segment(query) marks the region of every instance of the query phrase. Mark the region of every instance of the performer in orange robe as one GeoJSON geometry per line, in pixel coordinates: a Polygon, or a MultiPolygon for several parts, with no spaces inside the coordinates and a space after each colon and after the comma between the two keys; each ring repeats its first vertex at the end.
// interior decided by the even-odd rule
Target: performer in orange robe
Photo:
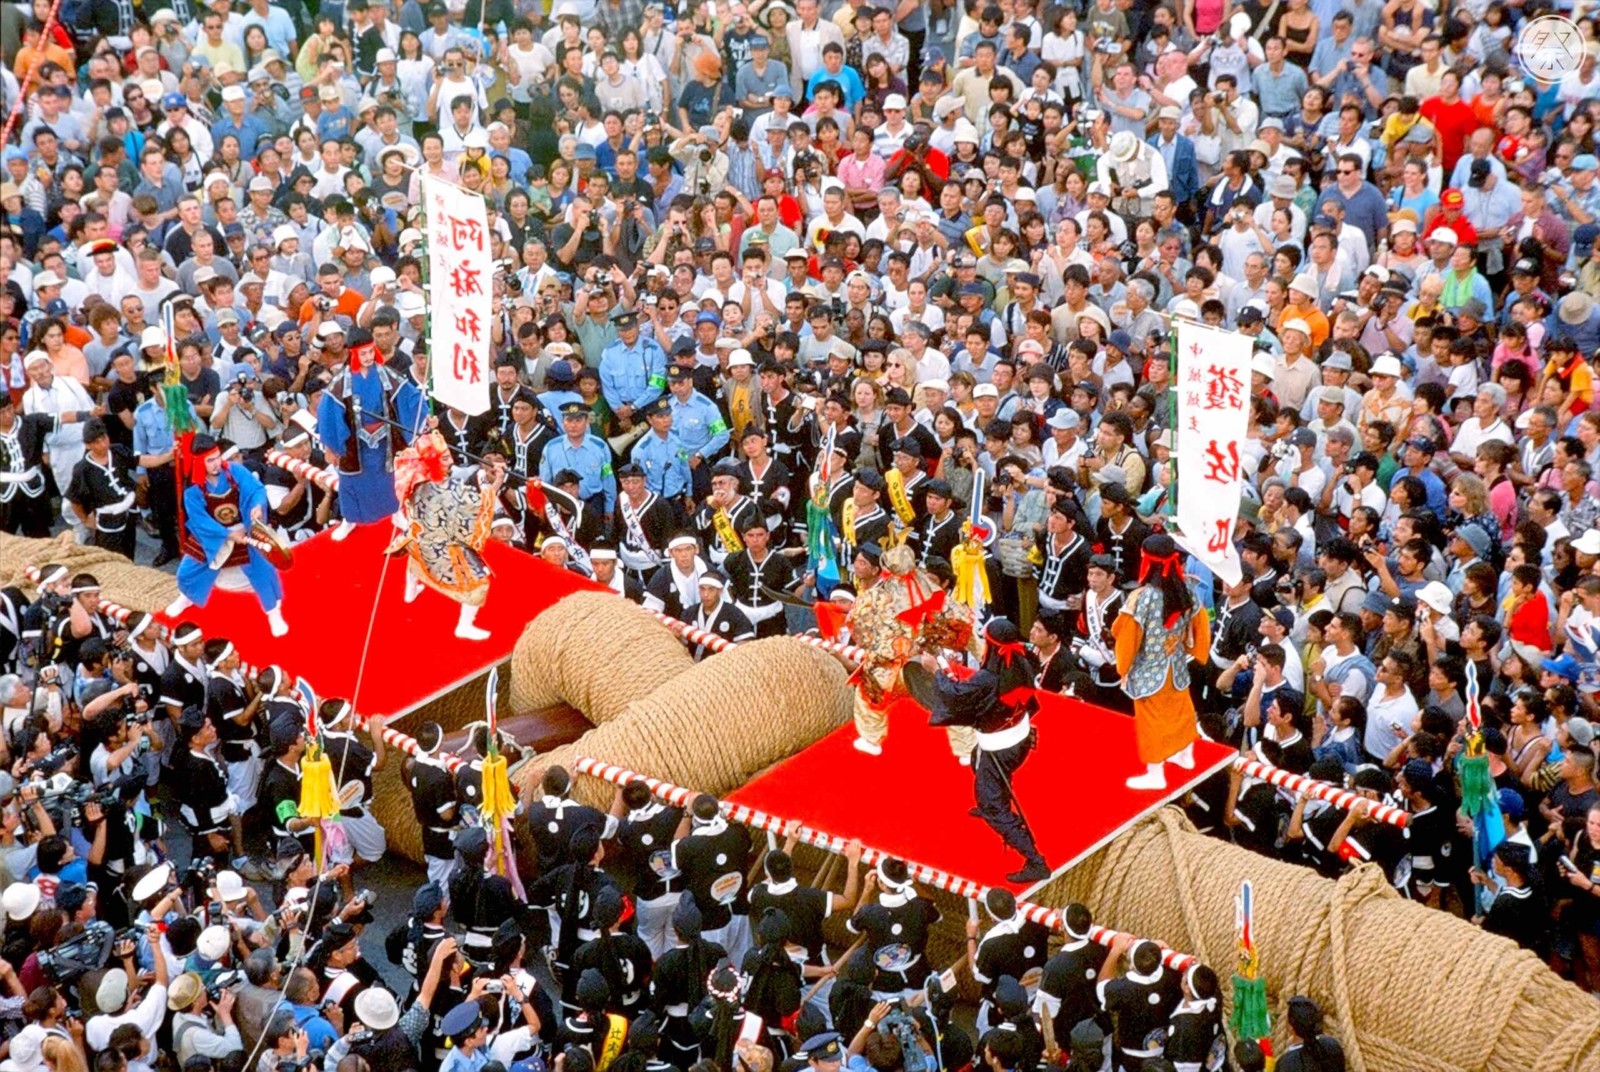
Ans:
{"type": "Polygon", "coordinates": [[[1133,701],[1138,755],[1147,766],[1146,773],[1127,780],[1132,789],[1162,789],[1166,786],[1164,763],[1169,761],[1185,769],[1194,768],[1193,742],[1197,735],[1196,715],[1189,689],[1189,659],[1206,659],[1211,644],[1209,620],[1194,591],[1194,583],[1184,575],[1179,549],[1168,535],[1157,533],[1144,540],[1140,585],[1128,598],[1112,627],[1118,672],[1122,675],[1122,689],[1133,701]]]}

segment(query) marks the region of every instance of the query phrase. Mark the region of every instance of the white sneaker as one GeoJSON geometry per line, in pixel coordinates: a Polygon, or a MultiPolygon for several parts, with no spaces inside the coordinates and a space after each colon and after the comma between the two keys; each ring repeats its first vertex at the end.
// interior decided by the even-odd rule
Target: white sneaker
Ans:
{"type": "Polygon", "coordinates": [[[289,627],[283,616],[280,604],[266,613],[269,622],[270,632],[273,637],[281,637],[287,634],[289,627]]]}
{"type": "Polygon", "coordinates": [[[168,617],[175,618],[197,605],[180,593],[165,609],[164,614],[168,617]]]}
{"type": "Polygon", "coordinates": [[[1161,764],[1148,764],[1146,773],[1126,780],[1127,787],[1134,790],[1160,790],[1166,788],[1166,782],[1161,764]]]}
{"type": "Polygon", "coordinates": [[[1185,770],[1193,770],[1195,766],[1194,751],[1192,742],[1181,751],[1170,757],[1167,761],[1185,770]]]}
{"type": "Polygon", "coordinates": [[[881,744],[874,743],[863,737],[857,737],[853,743],[853,747],[859,751],[872,756],[879,756],[883,753],[881,744]]]}
{"type": "Polygon", "coordinates": [[[474,625],[474,621],[479,608],[473,605],[463,604],[454,635],[461,639],[476,641],[487,640],[490,636],[490,632],[474,625]]]}
{"type": "Polygon", "coordinates": [[[355,523],[348,521],[341,521],[332,533],[332,540],[336,542],[341,542],[347,538],[355,529],[355,523]]]}

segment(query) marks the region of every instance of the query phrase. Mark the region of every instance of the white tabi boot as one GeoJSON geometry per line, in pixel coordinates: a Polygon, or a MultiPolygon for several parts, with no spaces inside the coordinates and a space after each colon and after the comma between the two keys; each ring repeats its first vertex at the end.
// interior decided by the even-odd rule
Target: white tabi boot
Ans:
{"type": "Polygon", "coordinates": [[[478,605],[462,604],[457,626],[454,631],[455,636],[462,639],[477,641],[481,641],[489,638],[490,633],[474,624],[479,609],[478,605]]]}
{"type": "Polygon", "coordinates": [[[1195,766],[1193,742],[1171,757],[1166,761],[1186,770],[1193,770],[1195,766]]]}
{"type": "Polygon", "coordinates": [[[332,540],[336,542],[341,542],[347,538],[355,529],[355,523],[347,520],[343,520],[337,525],[332,534],[332,540]]]}
{"type": "Polygon", "coordinates": [[[404,603],[409,604],[414,602],[420,595],[424,587],[423,583],[407,569],[405,576],[404,603]]]}
{"type": "Polygon", "coordinates": [[[164,612],[167,617],[175,618],[197,605],[186,597],[180,594],[166,607],[164,612]]]}
{"type": "Polygon", "coordinates": [[[1125,783],[1129,789],[1139,790],[1158,790],[1166,788],[1166,783],[1162,763],[1147,764],[1147,772],[1143,775],[1127,779],[1125,783]]]}
{"type": "Polygon", "coordinates": [[[265,613],[268,620],[272,637],[281,637],[287,634],[289,627],[283,616],[280,604],[265,613]]]}

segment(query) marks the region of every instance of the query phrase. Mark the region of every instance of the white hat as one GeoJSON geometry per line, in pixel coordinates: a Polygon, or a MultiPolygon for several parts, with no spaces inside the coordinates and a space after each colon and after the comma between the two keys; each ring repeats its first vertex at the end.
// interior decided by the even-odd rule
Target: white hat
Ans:
{"type": "Polygon", "coordinates": [[[423,242],[423,235],[417,228],[405,228],[400,234],[397,241],[397,246],[404,248],[408,243],[415,242],[423,242]]]}
{"type": "Polygon", "coordinates": [[[1013,195],[1013,200],[1018,201],[1037,201],[1037,195],[1033,189],[1026,186],[1019,186],[1013,195]]]}
{"type": "Polygon", "coordinates": [[[1403,369],[1398,359],[1392,354],[1385,353],[1375,359],[1369,370],[1370,376],[1383,375],[1398,378],[1403,377],[1403,369]]]}
{"type": "Polygon", "coordinates": [[[399,1009],[393,996],[385,989],[380,986],[364,987],[355,998],[354,1007],[357,1018],[368,1028],[374,1031],[385,1031],[393,1027],[399,1020],[399,1009]]]}
{"type": "Polygon", "coordinates": [[[1416,598],[1419,603],[1425,604],[1440,614],[1450,614],[1453,603],[1453,597],[1450,589],[1444,584],[1438,581],[1433,581],[1428,583],[1416,592],[1416,598]]]}
{"type": "Polygon", "coordinates": [[[401,291],[396,300],[396,308],[400,315],[405,318],[426,314],[426,303],[421,294],[414,291],[401,291]]]}
{"type": "Polygon", "coordinates": [[[970,121],[963,116],[955,123],[952,135],[953,143],[969,142],[976,145],[980,140],[976,129],[970,121]]]}
{"type": "Polygon", "coordinates": [[[1097,195],[1109,198],[1113,196],[1113,191],[1109,183],[1104,182],[1098,181],[1090,183],[1086,189],[1086,195],[1097,195]]]}
{"type": "Polygon", "coordinates": [[[128,992],[128,975],[122,967],[115,967],[106,972],[95,991],[96,1006],[104,1015],[113,1015],[120,1014],[126,1005],[128,992]]]}
{"type": "Polygon", "coordinates": [[[48,1034],[47,1030],[39,1024],[28,1024],[10,1042],[9,1059],[0,1066],[6,1072],[33,1072],[47,1068],[42,1051],[42,1045],[48,1034]]]}
{"type": "Polygon", "coordinates": [[[1391,233],[1416,233],[1418,228],[1416,221],[1407,217],[1402,217],[1393,221],[1390,226],[1391,233]]]}
{"type": "Polygon", "coordinates": [[[1578,539],[1573,541],[1571,545],[1574,550],[1591,556],[1600,555],[1600,529],[1589,528],[1578,539]]]}
{"type": "MultiPolygon", "coordinates": [[[[1078,311],[1076,319],[1082,319],[1087,318],[1095,321],[1100,328],[1103,334],[1109,334],[1111,327],[1109,318],[1104,311],[1092,303],[1087,303],[1084,308],[1078,311]]],[[[1198,309],[1195,308],[1193,315],[1198,319],[1198,309]]]]}
{"type": "MultiPolygon", "coordinates": [[[[1171,313],[1173,317],[1185,318],[1193,320],[1199,320],[1201,315],[1198,304],[1187,298],[1180,300],[1174,305],[1171,313]]],[[[1080,313],[1080,317],[1087,314],[1087,309],[1084,313],[1080,313]]],[[[1100,316],[1105,317],[1103,311],[1100,316]]]]}
{"type": "Polygon", "coordinates": [[[200,957],[208,961],[215,962],[221,960],[227,953],[230,946],[230,932],[226,926],[212,925],[203,930],[197,940],[195,950],[200,957]]]}
{"type": "Polygon", "coordinates": [[[1298,331],[1310,338],[1311,334],[1311,328],[1305,320],[1297,317],[1283,322],[1280,327],[1280,332],[1292,330],[1298,331]]]}
{"type": "Polygon", "coordinates": [[[753,357],[748,349],[741,348],[737,348],[730,353],[728,363],[729,367],[753,366],[755,362],[753,357]]]}
{"type": "Polygon", "coordinates": [[[962,112],[964,108],[964,100],[958,96],[946,96],[940,98],[936,103],[933,110],[934,117],[941,121],[950,114],[962,112]]]}
{"type": "Polygon", "coordinates": [[[238,84],[235,84],[224,87],[221,93],[221,100],[225,103],[245,100],[246,96],[245,90],[243,86],[238,84]]]}
{"type": "Polygon", "coordinates": [[[1453,228],[1447,227],[1438,227],[1427,236],[1427,241],[1440,241],[1452,246],[1459,245],[1459,237],[1453,228]]]}
{"type": "Polygon", "coordinates": [[[1251,362],[1252,371],[1261,373],[1270,381],[1275,377],[1275,361],[1269,354],[1262,352],[1257,352],[1252,355],[1251,362]]]}
{"type": "Polygon", "coordinates": [[[41,890],[32,882],[15,882],[8,886],[0,897],[0,905],[3,905],[7,918],[12,921],[19,922],[29,919],[37,909],[41,898],[41,890]]]}
{"type": "Polygon", "coordinates": [[[891,93],[884,98],[882,105],[882,110],[905,110],[907,106],[906,98],[902,95],[897,93],[891,93]]]}
{"type": "Polygon", "coordinates": [[[131,893],[131,901],[137,905],[166,890],[172,881],[173,869],[170,863],[164,862],[152,868],[136,883],[131,893]]]}
{"type": "Polygon", "coordinates": [[[168,341],[166,333],[161,326],[151,325],[144,328],[140,337],[139,350],[155,347],[165,347],[168,341]]]}
{"type": "Polygon", "coordinates": [[[225,903],[241,900],[247,897],[248,891],[241,877],[237,872],[230,870],[217,871],[215,884],[210,891],[215,898],[225,903]]]}
{"type": "Polygon", "coordinates": [[[374,62],[378,64],[397,61],[397,55],[392,49],[386,48],[380,48],[376,53],[374,62]]]}
{"type": "Polygon", "coordinates": [[[24,369],[39,361],[42,361],[48,364],[53,364],[48,354],[41,350],[35,350],[28,353],[24,359],[24,369]]]}
{"type": "Polygon", "coordinates": [[[322,338],[326,339],[335,335],[345,335],[345,329],[337,320],[331,319],[323,321],[319,326],[316,333],[318,338],[322,338]]]}
{"type": "Polygon", "coordinates": [[[49,270],[45,270],[36,274],[33,279],[33,285],[36,291],[41,288],[51,286],[63,286],[65,281],[56,272],[49,270]]]}
{"type": "Polygon", "coordinates": [[[293,239],[298,239],[299,235],[293,226],[288,224],[281,224],[272,231],[272,244],[275,249],[285,241],[293,239]]]}
{"type": "Polygon", "coordinates": [[[1313,298],[1317,297],[1319,293],[1319,288],[1314,277],[1308,273],[1302,273],[1294,277],[1289,289],[1294,290],[1313,298]]]}
{"type": "Polygon", "coordinates": [[[198,286],[212,281],[218,278],[218,274],[215,269],[208,266],[200,266],[194,272],[192,278],[194,283],[198,286]]]}
{"type": "Polygon", "coordinates": [[[1124,162],[1131,159],[1137,151],[1138,145],[1138,139],[1131,131],[1119,131],[1111,137],[1109,149],[1109,154],[1112,159],[1120,162],[1124,162]]]}
{"type": "Polygon", "coordinates": [[[1366,276],[1370,276],[1378,280],[1380,284],[1389,282],[1391,275],[1390,271],[1382,265],[1372,264],[1365,269],[1362,274],[1366,276]]]}
{"type": "Polygon", "coordinates": [[[919,390],[924,390],[937,391],[948,395],[950,388],[946,380],[934,378],[920,382],[917,386],[919,390]]]}
{"type": "Polygon", "coordinates": [[[488,134],[481,128],[476,128],[466,134],[463,140],[464,148],[488,149],[489,145],[488,134]]]}
{"type": "Polygon", "coordinates": [[[335,245],[345,249],[353,249],[370,250],[370,246],[360,230],[353,226],[349,226],[342,229],[335,245]]]}
{"type": "Polygon", "coordinates": [[[980,398],[984,397],[995,398],[999,397],[998,387],[991,383],[977,384],[973,390],[972,394],[974,398],[980,398]]]}
{"type": "Polygon", "coordinates": [[[372,270],[369,275],[369,283],[374,287],[396,283],[396,273],[389,267],[380,265],[372,270]]]}

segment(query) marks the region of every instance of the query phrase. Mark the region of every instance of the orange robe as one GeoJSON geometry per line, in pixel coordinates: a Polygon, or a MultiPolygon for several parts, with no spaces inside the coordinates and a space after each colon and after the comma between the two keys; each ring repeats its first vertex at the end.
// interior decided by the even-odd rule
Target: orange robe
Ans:
{"type": "MultiPolygon", "coordinates": [[[[1164,686],[1152,696],[1133,700],[1137,750],[1141,762],[1148,764],[1162,763],[1192,743],[1197,736],[1196,715],[1190,690],[1174,686],[1169,670],[1164,686]]],[[[1112,625],[1118,671],[1125,679],[1144,643],[1144,629],[1125,606],[1112,625]]],[[[1211,641],[1209,620],[1203,607],[1196,604],[1186,636],[1172,635],[1165,639],[1169,651],[1180,645],[1196,662],[1208,658],[1211,641]]],[[[1153,590],[1141,590],[1138,598],[1154,598],[1153,590]]]]}

